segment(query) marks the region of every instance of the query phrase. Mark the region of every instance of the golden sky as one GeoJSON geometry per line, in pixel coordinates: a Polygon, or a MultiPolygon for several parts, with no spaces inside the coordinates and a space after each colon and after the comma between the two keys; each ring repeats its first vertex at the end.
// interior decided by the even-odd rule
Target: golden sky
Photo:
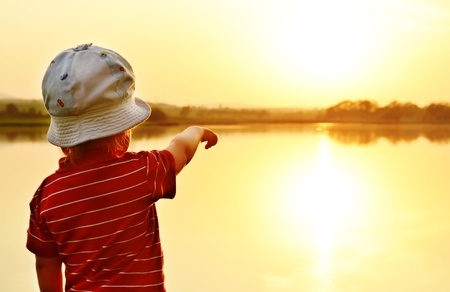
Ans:
{"type": "Polygon", "coordinates": [[[0,2],[1,43],[0,48],[0,96],[24,98],[41,98],[40,85],[45,70],[52,58],[62,50],[89,42],[118,51],[131,63],[137,76],[136,95],[150,102],[162,102],[180,105],[205,105],[281,107],[328,107],[346,99],[369,99],[384,105],[392,101],[411,102],[423,106],[433,102],[450,102],[450,1],[446,0],[214,0],[137,0],[123,1],[89,0],[67,1],[47,0],[35,1],[15,0],[0,2]]]}

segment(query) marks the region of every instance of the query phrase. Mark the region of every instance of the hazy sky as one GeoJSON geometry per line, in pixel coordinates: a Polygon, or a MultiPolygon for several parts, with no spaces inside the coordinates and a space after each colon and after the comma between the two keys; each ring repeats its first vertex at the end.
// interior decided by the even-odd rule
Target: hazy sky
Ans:
{"type": "Polygon", "coordinates": [[[450,0],[228,0],[224,1],[212,0],[137,0],[123,1],[87,0],[67,1],[47,0],[35,1],[15,0],[0,2],[1,43],[0,48],[0,96],[24,98],[41,98],[40,85],[47,66],[54,56],[64,49],[89,42],[115,50],[124,56],[132,65],[137,76],[137,96],[151,102],[163,102],[180,105],[199,105],[212,104],[281,107],[326,107],[343,100],[369,99],[384,105],[394,100],[401,102],[411,101],[421,106],[434,102],[450,102],[450,0]]]}

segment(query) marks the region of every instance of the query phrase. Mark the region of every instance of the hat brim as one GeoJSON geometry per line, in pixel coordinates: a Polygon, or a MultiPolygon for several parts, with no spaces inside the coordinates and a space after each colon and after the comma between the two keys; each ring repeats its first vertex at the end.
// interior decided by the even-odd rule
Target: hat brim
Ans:
{"type": "Polygon", "coordinates": [[[71,147],[82,143],[88,141],[110,136],[129,130],[147,120],[151,113],[151,108],[146,102],[138,98],[129,98],[123,102],[109,107],[87,112],[77,116],[52,116],[50,126],[47,135],[47,139],[51,144],[62,147],[71,147]]]}

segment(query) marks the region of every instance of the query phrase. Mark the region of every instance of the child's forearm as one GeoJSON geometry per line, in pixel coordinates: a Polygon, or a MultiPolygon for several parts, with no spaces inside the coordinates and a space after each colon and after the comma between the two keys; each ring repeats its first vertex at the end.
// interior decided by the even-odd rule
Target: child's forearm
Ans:
{"type": "Polygon", "coordinates": [[[218,138],[216,134],[212,131],[206,128],[195,126],[193,126],[186,129],[182,132],[174,137],[166,149],[173,155],[175,162],[176,173],[178,174],[190,161],[194,156],[200,142],[206,142],[205,148],[208,149],[213,146],[218,142],[218,138]]]}
{"type": "Polygon", "coordinates": [[[196,126],[193,126],[186,129],[182,132],[174,137],[170,143],[167,149],[171,152],[175,159],[176,171],[178,173],[188,164],[195,154],[197,148],[202,138],[204,129],[196,126]]]}
{"type": "Polygon", "coordinates": [[[186,165],[193,158],[200,142],[202,141],[202,138],[204,133],[204,129],[200,127],[196,126],[191,126],[178,135],[177,139],[179,139],[178,142],[184,145],[184,147],[186,158],[186,165]]]}

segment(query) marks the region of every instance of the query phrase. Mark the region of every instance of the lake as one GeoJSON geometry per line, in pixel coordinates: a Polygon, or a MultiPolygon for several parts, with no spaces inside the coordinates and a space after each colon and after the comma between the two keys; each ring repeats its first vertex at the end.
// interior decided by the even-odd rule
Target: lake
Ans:
{"type": "MultiPolygon", "coordinates": [[[[219,134],[219,144],[210,150],[198,149],[196,157],[178,177],[177,195],[175,199],[158,202],[167,287],[170,292],[213,292],[248,291],[263,292],[282,291],[343,292],[394,291],[399,292],[450,291],[450,175],[450,126],[403,125],[307,124],[293,125],[210,126],[219,134]]],[[[11,128],[0,128],[1,197],[0,214],[2,239],[0,291],[38,291],[34,267],[34,256],[25,249],[29,210],[28,203],[43,178],[55,170],[62,151],[45,141],[46,128],[11,128]]],[[[172,136],[183,129],[179,127],[141,127],[134,132],[131,150],[162,149],[169,143],[172,136]]]]}

